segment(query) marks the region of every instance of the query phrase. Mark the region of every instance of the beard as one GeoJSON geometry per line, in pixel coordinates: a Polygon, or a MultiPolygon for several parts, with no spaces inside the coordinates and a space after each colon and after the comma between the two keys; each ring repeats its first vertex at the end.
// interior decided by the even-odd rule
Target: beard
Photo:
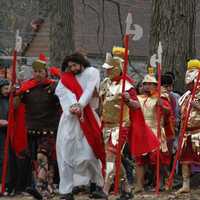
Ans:
{"type": "Polygon", "coordinates": [[[76,70],[78,71],[74,71],[73,74],[76,75],[81,74],[82,70],[76,70]]]}
{"type": "Polygon", "coordinates": [[[78,75],[82,73],[83,69],[81,68],[82,69],[78,69],[71,71],[74,75],[78,75]]]}

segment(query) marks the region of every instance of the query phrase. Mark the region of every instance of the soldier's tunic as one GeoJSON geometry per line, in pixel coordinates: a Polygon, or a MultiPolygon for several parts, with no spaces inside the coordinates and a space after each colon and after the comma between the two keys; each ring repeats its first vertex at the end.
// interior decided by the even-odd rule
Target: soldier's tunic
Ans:
{"type": "MultiPolygon", "coordinates": [[[[158,99],[156,95],[149,96],[145,95],[138,95],[138,99],[139,101],[144,115],[145,121],[150,128],[157,137],[157,110],[156,112],[157,107],[157,103],[158,99]]],[[[170,158],[169,149],[167,143],[168,138],[167,135],[172,135],[171,133],[169,134],[166,133],[166,127],[171,126],[171,118],[169,114],[171,114],[169,104],[166,99],[163,99],[164,103],[165,109],[167,109],[169,113],[167,115],[169,116],[165,116],[164,112],[161,112],[161,120],[160,125],[161,123],[160,140],[160,159],[162,164],[169,165],[170,163],[170,158]]],[[[136,162],[140,165],[146,164],[143,162],[150,162],[149,164],[155,165],[156,163],[156,152],[153,152],[148,154],[149,158],[150,159],[144,160],[140,157],[141,158],[136,158],[136,162]]]]}
{"type": "MultiPolygon", "coordinates": [[[[200,164],[200,111],[194,108],[192,108],[190,113],[188,122],[186,130],[186,134],[185,134],[182,148],[181,161],[183,163],[188,164],[192,164],[192,163],[196,164],[200,164]]],[[[180,98],[179,103],[180,107],[181,105],[181,122],[183,122],[185,117],[186,110],[188,105],[188,102],[191,96],[191,92],[189,91],[188,91],[180,98]]],[[[199,89],[195,96],[194,101],[200,101],[200,92],[199,89]]]]}
{"type": "MultiPolygon", "coordinates": [[[[56,154],[55,149],[56,137],[56,133],[58,126],[60,115],[59,111],[60,109],[59,101],[54,92],[56,83],[51,81],[44,81],[44,83],[38,84],[31,88],[19,93],[20,95],[21,101],[25,106],[25,120],[28,136],[28,154],[30,157],[31,163],[31,167],[35,175],[32,179],[34,179],[36,187],[44,196],[49,195],[49,193],[53,193],[53,184],[54,174],[56,167],[56,154]],[[47,188],[52,188],[49,190],[47,194],[47,188]]],[[[35,81],[31,79],[24,84],[35,81]]],[[[28,175],[31,179],[31,169],[28,175]]]]}
{"type": "MultiPolygon", "coordinates": [[[[116,153],[117,145],[118,145],[119,133],[120,110],[121,97],[122,85],[122,81],[117,81],[111,82],[109,78],[106,78],[103,82],[101,86],[100,95],[101,96],[103,100],[102,107],[102,115],[103,127],[104,139],[106,146],[107,151],[109,151],[113,153],[116,153]]],[[[129,109],[127,105],[124,105],[123,121],[122,138],[122,143],[123,145],[127,137],[129,124],[130,124],[129,113],[129,109]]],[[[125,90],[127,91],[134,87],[127,81],[125,90]]]]}
{"type": "MultiPolygon", "coordinates": [[[[120,113],[121,105],[120,107],[121,100],[122,94],[121,96],[122,86],[122,80],[120,79],[116,81],[112,81],[108,78],[106,78],[102,83],[100,89],[100,96],[102,100],[102,112],[103,134],[105,146],[106,154],[106,170],[105,185],[111,185],[112,182],[114,177],[115,167],[114,168],[115,164],[116,155],[119,143],[119,131],[120,113]]],[[[129,111],[128,105],[124,105],[124,110],[122,123],[121,138],[121,145],[120,149],[122,149],[126,141],[128,135],[130,122],[129,111]]],[[[130,89],[134,87],[127,81],[126,80],[125,90],[127,91],[132,90],[130,89]]],[[[123,166],[121,170],[125,170],[123,168],[123,166]]],[[[127,179],[126,182],[127,184],[127,179]]]]}

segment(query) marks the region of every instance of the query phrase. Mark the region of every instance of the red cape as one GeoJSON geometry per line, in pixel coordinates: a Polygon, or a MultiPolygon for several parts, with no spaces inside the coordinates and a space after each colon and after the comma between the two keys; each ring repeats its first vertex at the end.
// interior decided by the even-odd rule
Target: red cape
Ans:
{"type": "Polygon", "coordinates": [[[164,115],[163,113],[164,119],[164,127],[167,140],[173,139],[175,136],[175,118],[172,106],[170,103],[170,101],[168,99],[161,96],[162,101],[163,105],[163,107],[167,110],[169,111],[164,115]]]}
{"type": "Polygon", "coordinates": [[[29,90],[41,84],[48,85],[53,83],[56,81],[49,79],[45,79],[44,81],[40,82],[39,82],[34,79],[29,79],[31,80],[26,81],[23,83],[22,84],[20,88],[16,93],[17,95],[22,94],[28,90],[29,90]]]}
{"type": "Polygon", "coordinates": [[[49,68],[48,68],[50,75],[54,76],[58,78],[60,78],[61,74],[61,72],[60,68],[56,67],[57,66],[53,66],[49,68]]]}
{"type": "MultiPolygon", "coordinates": [[[[27,138],[27,132],[25,122],[25,105],[22,103],[20,103],[20,104],[14,113],[14,118],[15,118],[12,123],[15,128],[14,127],[14,131],[12,131],[11,138],[11,143],[12,149],[17,153],[15,154],[20,155],[20,153],[27,149],[27,143],[28,145],[27,138]]],[[[18,95],[22,94],[28,90],[38,86],[39,84],[43,84],[47,85],[53,83],[54,83],[54,81],[49,79],[46,79],[42,82],[37,82],[36,80],[32,79],[27,81],[26,81],[22,84],[20,88],[16,93],[18,95]]]]}
{"type": "MultiPolygon", "coordinates": [[[[91,147],[97,158],[101,160],[103,168],[104,171],[105,167],[105,164],[106,162],[104,144],[102,134],[102,132],[98,123],[90,106],[88,104],[84,109],[84,121],[80,121],[80,124],[84,134],[88,142],[91,147]]],[[[62,74],[61,79],[62,84],[66,87],[76,95],[78,101],[83,93],[83,91],[75,76],[71,73],[70,72],[66,72],[62,74]]]]}
{"type": "MultiPolygon", "coordinates": [[[[141,108],[135,110],[134,111],[130,109],[130,113],[131,125],[129,133],[129,137],[128,139],[130,146],[130,150],[133,156],[140,156],[146,153],[152,152],[158,148],[160,144],[159,141],[152,131],[147,125],[145,122],[145,121],[141,108]]],[[[137,100],[138,101],[135,90],[133,89],[132,89],[128,91],[130,95],[133,100],[137,100]]]]}
{"type": "Polygon", "coordinates": [[[25,124],[25,105],[22,103],[20,103],[20,104],[16,110],[15,111],[15,115],[14,113],[15,119],[15,129],[13,137],[12,135],[11,144],[14,151],[15,149],[16,154],[19,155],[20,155],[20,153],[27,149],[27,143],[28,145],[27,138],[27,132],[25,124]]]}

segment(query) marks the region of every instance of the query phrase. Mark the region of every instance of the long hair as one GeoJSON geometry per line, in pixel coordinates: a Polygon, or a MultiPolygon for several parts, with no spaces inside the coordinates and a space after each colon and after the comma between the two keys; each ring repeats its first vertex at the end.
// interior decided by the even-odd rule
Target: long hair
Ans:
{"type": "Polygon", "coordinates": [[[90,65],[90,63],[84,55],[80,53],[74,53],[70,55],[68,55],[66,56],[63,61],[62,66],[62,71],[63,73],[66,69],[67,67],[68,69],[68,64],[69,62],[73,62],[84,66],[84,68],[89,67],[90,65]]]}

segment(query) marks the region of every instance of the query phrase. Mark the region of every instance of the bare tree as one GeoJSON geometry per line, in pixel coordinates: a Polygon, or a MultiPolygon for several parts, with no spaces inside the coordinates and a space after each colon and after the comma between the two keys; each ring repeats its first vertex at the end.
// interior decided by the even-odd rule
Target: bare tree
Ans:
{"type": "Polygon", "coordinates": [[[150,35],[150,56],[156,51],[159,41],[161,41],[163,46],[163,72],[169,71],[173,72],[176,76],[175,88],[180,91],[184,90],[183,89],[184,83],[184,75],[186,68],[186,62],[191,58],[195,58],[195,36],[196,14],[196,0],[152,0],[152,15],[150,35]]]}
{"type": "Polygon", "coordinates": [[[74,27],[73,29],[74,21],[74,10],[73,1],[71,0],[50,0],[49,2],[50,18],[50,61],[52,65],[55,65],[60,66],[65,55],[70,53],[74,51],[74,27]]]}

